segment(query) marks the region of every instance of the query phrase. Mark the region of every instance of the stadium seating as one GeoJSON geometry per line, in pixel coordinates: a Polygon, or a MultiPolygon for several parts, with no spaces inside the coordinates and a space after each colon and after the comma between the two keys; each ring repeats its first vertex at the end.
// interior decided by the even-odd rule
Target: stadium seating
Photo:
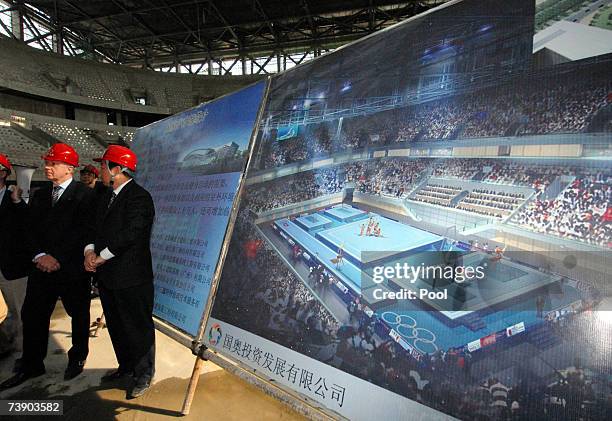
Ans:
{"type": "Polygon", "coordinates": [[[415,185],[415,184],[423,175],[424,170],[430,165],[431,161],[427,159],[415,160],[408,160],[396,158],[390,159],[376,160],[352,163],[344,166],[341,171],[345,172],[345,182],[354,182],[360,192],[370,194],[405,198],[415,185]]]}
{"type": "Polygon", "coordinates": [[[447,206],[451,206],[451,201],[460,193],[462,189],[458,187],[427,183],[427,185],[418,190],[413,198],[415,200],[438,205],[447,206]]]}
{"type": "MultiPolygon", "coordinates": [[[[4,149],[15,162],[23,163],[29,165],[40,166],[41,162],[40,157],[47,147],[43,142],[34,138],[36,133],[32,133],[33,138],[28,138],[28,133],[38,129],[47,134],[43,141],[50,143],[59,141],[68,143],[76,149],[80,156],[81,163],[92,163],[93,158],[99,157],[108,143],[131,143],[136,128],[132,127],[109,126],[91,123],[56,118],[0,108],[0,122],[5,125],[0,125],[0,140],[4,149]],[[15,123],[26,129],[19,132],[14,127],[15,123]],[[12,123],[13,127],[7,125],[12,123]]],[[[39,179],[43,174],[37,172],[34,179],[39,179]]]]}
{"type": "Polygon", "coordinates": [[[612,190],[610,186],[612,182],[612,174],[608,172],[591,173],[587,171],[580,175],[561,192],[554,200],[534,200],[522,209],[512,218],[512,223],[528,228],[537,232],[549,234],[606,247],[612,247],[612,190]]]}
{"type": "Polygon", "coordinates": [[[168,114],[180,111],[193,106],[203,100],[211,99],[252,83],[262,76],[210,76],[179,74],[172,74],[134,69],[124,66],[97,63],[92,61],[60,56],[31,48],[7,38],[0,36],[0,65],[3,70],[0,74],[0,86],[34,94],[65,98],[77,102],[86,101],[102,107],[127,108],[137,110],[160,112],[168,114]],[[147,101],[145,105],[137,105],[131,90],[146,92],[147,101]]]}
{"type": "Polygon", "coordinates": [[[41,161],[41,157],[45,150],[42,146],[29,139],[10,126],[0,125],[0,151],[8,156],[12,163],[15,164],[29,166],[39,166],[41,161]]]}
{"type": "Polygon", "coordinates": [[[75,148],[81,157],[81,160],[90,160],[101,155],[104,149],[101,145],[94,142],[87,133],[85,127],[67,124],[66,122],[60,122],[36,120],[33,123],[52,136],[69,144],[75,148]]]}
{"type": "Polygon", "coordinates": [[[345,118],[338,136],[331,138],[329,127],[338,123],[327,121],[301,128],[298,136],[280,141],[270,138],[266,145],[262,169],[306,160],[344,150],[419,141],[421,142],[468,139],[484,137],[498,137],[577,133],[602,130],[592,128],[591,124],[600,111],[608,112],[612,99],[612,82],[600,75],[589,78],[577,77],[571,72],[551,87],[537,79],[520,81],[500,87],[483,89],[470,93],[352,118],[345,118]]]}
{"type": "Polygon", "coordinates": [[[608,173],[592,173],[590,169],[560,165],[546,165],[486,159],[455,159],[436,161],[426,158],[411,159],[399,158],[388,158],[356,162],[303,172],[260,185],[256,184],[246,192],[249,208],[257,213],[339,192],[349,183],[362,193],[373,195],[412,200],[446,208],[485,216],[533,230],[606,247],[612,247],[612,191],[609,187],[612,180],[612,175],[608,173]],[[542,200],[542,195],[553,181],[566,178],[576,179],[554,199],[542,200]]]}
{"type": "Polygon", "coordinates": [[[524,195],[520,194],[510,194],[488,189],[474,189],[464,198],[458,203],[457,208],[468,211],[474,212],[499,218],[507,217],[523,203],[525,199],[524,195]]]}

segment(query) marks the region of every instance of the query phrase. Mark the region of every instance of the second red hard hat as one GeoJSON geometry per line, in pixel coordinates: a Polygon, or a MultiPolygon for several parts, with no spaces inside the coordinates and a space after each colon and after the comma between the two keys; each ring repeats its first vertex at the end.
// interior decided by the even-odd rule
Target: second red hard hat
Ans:
{"type": "Polygon", "coordinates": [[[137,159],[135,153],[128,148],[123,146],[117,145],[110,145],[106,150],[101,158],[93,159],[98,162],[103,161],[109,161],[120,165],[132,171],[136,171],[137,159]]]}

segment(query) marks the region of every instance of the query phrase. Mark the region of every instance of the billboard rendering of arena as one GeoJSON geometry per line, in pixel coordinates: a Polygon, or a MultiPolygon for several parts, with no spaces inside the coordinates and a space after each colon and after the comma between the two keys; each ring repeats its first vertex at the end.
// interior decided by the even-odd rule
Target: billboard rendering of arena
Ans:
{"type": "Polygon", "coordinates": [[[553,65],[533,54],[534,1],[453,2],[274,77],[254,145],[234,229],[203,340],[207,346],[328,412],[352,419],[398,419],[402,417],[480,419],[605,419],[610,410],[610,330],[609,267],[612,242],[611,174],[612,106],[612,55],[602,55],[553,65]]]}

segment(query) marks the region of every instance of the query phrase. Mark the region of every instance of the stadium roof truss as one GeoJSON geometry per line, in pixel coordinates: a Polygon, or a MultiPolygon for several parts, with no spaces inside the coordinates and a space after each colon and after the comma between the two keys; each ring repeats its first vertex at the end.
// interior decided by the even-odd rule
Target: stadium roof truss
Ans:
{"type": "Polygon", "coordinates": [[[63,54],[152,69],[188,73],[228,74],[271,73],[283,70],[419,13],[446,0],[262,0],[116,0],[94,1],[62,0],[0,0],[0,32],[42,49],[63,54]]]}

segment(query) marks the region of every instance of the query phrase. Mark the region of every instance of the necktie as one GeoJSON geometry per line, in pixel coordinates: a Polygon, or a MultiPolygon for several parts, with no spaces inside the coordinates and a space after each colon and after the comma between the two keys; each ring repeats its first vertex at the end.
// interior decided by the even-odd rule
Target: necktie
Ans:
{"type": "Polygon", "coordinates": [[[117,195],[115,192],[113,192],[110,199],[108,204],[107,209],[110,208],[115,199],[117,195]]]}
{"type": "Polygon", "coordinates": [[[52,204],[54,207],[60,197],[60,193],[62,189],[63,188],[59,186],[55,186],[54,188],[53,186],[52,197],[52,204]]]}

